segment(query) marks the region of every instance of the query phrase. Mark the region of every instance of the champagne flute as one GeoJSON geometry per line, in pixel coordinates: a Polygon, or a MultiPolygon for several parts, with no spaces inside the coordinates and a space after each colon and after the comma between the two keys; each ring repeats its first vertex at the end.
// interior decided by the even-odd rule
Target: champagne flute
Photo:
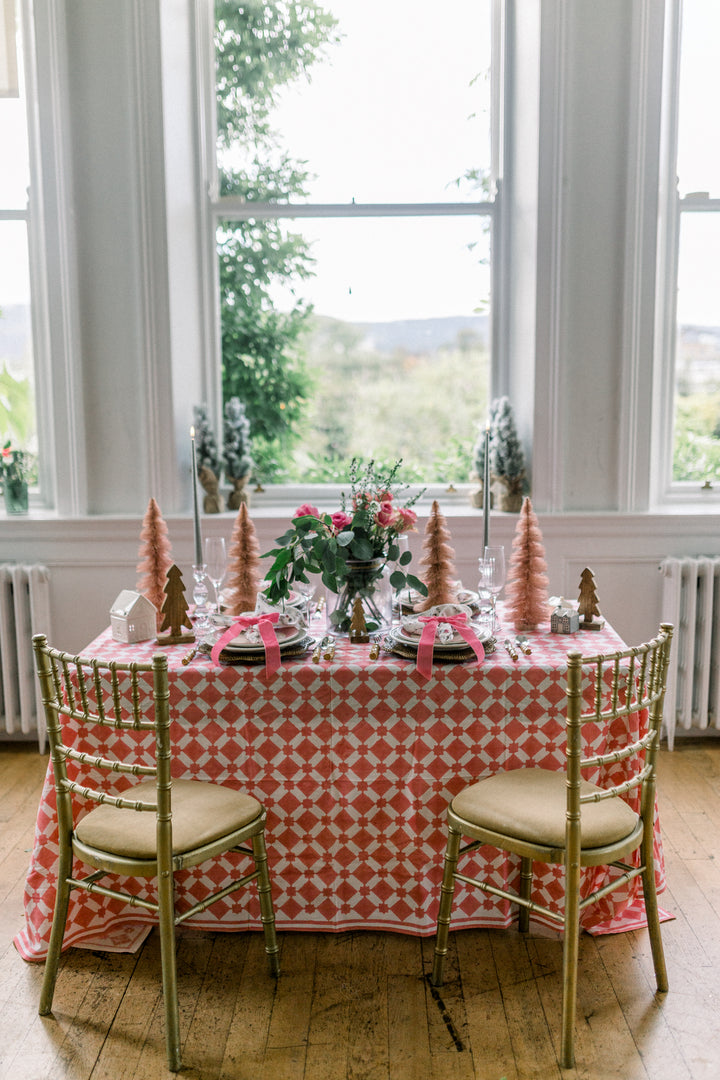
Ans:
{"type": "Polygon", "coordinates": [[[504,545],[489,545],[485,547],[483,561],[484,565],[483,570],[485,584],[491,595],[492,615],[492,633],[495,634],[499,626],[496,613],[497,598],[505,583],[506,575],[504,545]]]}
{"type": "Polygon", "coordinates": [[[220,615],[220,587],[225,574],[227,558],[225,541],[224,537],[207,537],[204,542],[204,552],[208,578],[214,587],[216,604],[215,614],[220,615]]]}

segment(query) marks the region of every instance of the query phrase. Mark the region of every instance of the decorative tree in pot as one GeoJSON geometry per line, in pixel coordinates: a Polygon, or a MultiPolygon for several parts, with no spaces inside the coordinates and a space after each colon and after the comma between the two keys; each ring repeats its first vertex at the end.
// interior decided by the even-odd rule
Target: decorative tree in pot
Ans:
{"type": "Polygon", "coordinates": [[[250,454],[250,425],[245,408],[238,397],[232,397],[225,405],[224,415],[223,454],[226,480],[234,487],[228,497],[228,509],[239,510],[242,503],[248,503],[249,499],[246,487],[253,464],[250,454]]]}
{"type": "Polygon", "coordinates": [[[517,433],[513,411],[509,398],[501,397],[492,402],[490,420],[491,435],[490,440],[490,471],[501,483],[504,489],[500,499],[500,509],[507,512],[517,512],[521,509],[526,475],[523,449],[517,433]]]}
{"type": "Polygon", "coordinates": [[[219,513],[225,509],[224,499],[219,490],[220,464],[220,458],[216,441],[208,419],[206,405],[193,406],[198,473],[198,478],[206,493],[203,503],[204,513],[219,513]]]}

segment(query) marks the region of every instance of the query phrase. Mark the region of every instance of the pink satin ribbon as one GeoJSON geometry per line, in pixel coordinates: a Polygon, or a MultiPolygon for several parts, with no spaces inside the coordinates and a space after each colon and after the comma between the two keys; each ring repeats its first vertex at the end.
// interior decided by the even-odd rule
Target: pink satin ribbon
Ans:
{"type": "Polygon", "coordinates": [[[279,645],[274,625],[279,620],[279,612],[261,614],[257,616],[243,616],[236,620],[219,638],[212,649],[211,658],[214,664],[218,665],[221,651],[224,645],[231,641],[243,631],[251,627],[257,626],[265,650],[266,664],[264,671],[266,678],[278,670],[281,662],[281,657],[279,645]]]}
{"type": "Polygon", "coordinates": [[[417,671],[426,678],[430,678],[432,673],[432,664],[434,645],[438,626],[442,623],[448,624],[455,629],[473,650],[479,663],[485,656],[484,649],[473,630],[467,623],[467,616],[464,612],[453,616],[418,616],[419,620],[425,624],[419,642],[417,656],[417,671]]]}

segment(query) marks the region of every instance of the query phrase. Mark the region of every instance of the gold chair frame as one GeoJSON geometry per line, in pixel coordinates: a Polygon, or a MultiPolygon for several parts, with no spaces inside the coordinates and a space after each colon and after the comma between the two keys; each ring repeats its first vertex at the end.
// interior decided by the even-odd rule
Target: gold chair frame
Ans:
{"type": "Polygon", "coordinates": [[[173,838],[170,719],[167,656],[157,653],[150,663],[123,663],[63,653],[48,646],[45,635],[34,635],[33,642],[47,725],[55,782],[59,836],[59,860],[56,901],[39,1007],[40,1016],[50,1014],[72,890],[81,889],[148,909],[158,915],[168,1066],[174,1072],[182,1068],[176,966],[175,927],[251,882],[257,881],[265,943],[271,975],[279,975],[279,955],[264,834],[265,812],[263,806],[252,820],[214,839],[173,853],[173,838]],[[135,858],[90,846],[75,834],[82,816],[74,817],[73,798],[84,804],[89,803],[156,815],[156,849],[154,858],[135,858]],[[63,742],[63,723],[69,720],[127,731],[153,731],[156,763],[152,766],[82,753],[63,742]],[[253,857],[254,869],[178,915],[174,909],[175,873],[230,851],[253,857]],[[105,771],[155,779],[156,799],[133,800],[131,787],[119,796],[69,780],[67,761],[105,771]],[[98,883],[108,874],[142,878],[157,878],[157,901],[98,883]],[[153,720],[142,718],[141,706],[148,693],[146,673],[152,673],[153,720]],[[84,878],[73,876],[74,857],[96,870],[84,878]],[[123,713],[122,700],[131,702],[130,712],[123,713]],[[251,848],[240,846],[249,840],[251,848]]]}
{"type": "MultiPolygon", "coordinates": [[[[565,843],[555,846],[487,828],[458,814],[451,804],[448,810],[448,832],[431,983],[442,986],[455,882],[460,881],[519,905],[519,931],[528,932],[530,912],[542,912],[563,928],[563,970],[561,1067],[574,1067],[574,1042],[580,914],[586,907],[640,875],[658,992],[667,992],[668,984],[660,927],[653,859],[656,763],[673,626],[663,623],[656,638],[646,644],[606,655],[584,656],[578,651],[568,653],[566,693],[566,798],[559,800],[558,812],[565,815],[565,843]],[[582,847],[582,807],[622,796],[640,787],[640,811],[635,826],[621,839],[601,847],[582,847]],[[486,845],[520,856],[519,894],[515,894],[457,871],[458,858],[486,845]],[[648,729],[640,739],[616,751],[583,758],[583,726],[590,723],[607,725],[617,718],[647,710],[648,729]],[[533,866],[534,862],[565,864],[565,910],[561,915],[531,900],[533,866]],[[581,793],[583,770],[595,769],[635,757],[639,759],[632,777],[619,785],[581,793]],[[616,868],[620,875],[584,898],[580,897],[581,868],[602,865],[616,868]],[[640,865],[629,865],[625,860],[640,847],[640,865]],[[461,848],[462,836],[473,840],[461,848]],[[590,699],[594,703],[589,711],[583,711],[590,699]],[[611,674],[608,694],[607,668],[611,674]]],[[[536,770],[519,769],[517,779],[522,785],[523,775],[536,770]]]]}

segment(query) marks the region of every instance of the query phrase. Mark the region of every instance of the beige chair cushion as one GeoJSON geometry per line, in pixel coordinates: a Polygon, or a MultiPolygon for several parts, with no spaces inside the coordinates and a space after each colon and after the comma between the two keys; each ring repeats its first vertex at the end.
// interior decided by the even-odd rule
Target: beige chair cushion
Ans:
{"type": "MultiPolygon", "coordinates": [[[[261,804],[251,796],[220,785],[192,780],[172,780],[172,810],[173,854],[179,854],[213,841],[252,822],[262,811],[261,804]]],[[[84,843],[97,849],[132,858],[156,858],[156,817],[154,813],[120,809],[111,805],[100,805],[81,820],[75,834],[84,843]]],[[[140,783],[123,795],[139,801],[156,802],[156,783],[152,780],[140,783]]]]}
{"type": "MultiPolygon", "coordinates": [[[[561,848],[565,846],[566,804],[566,773],[541,769],[520,769],[498,773],[469,787],[456,796],[451,805],[458,816],[477,826],[520,839],[561,848]]],[[[581,847],[586,848],[600,847],[621,840],[634,830],[639,818],[621,798],[612,798],[601,802],[584,804],[581,808],[581,847]]],[[[587,781],[581,781],[581,793],[586,794],[600,789],[587,781]]]]}

